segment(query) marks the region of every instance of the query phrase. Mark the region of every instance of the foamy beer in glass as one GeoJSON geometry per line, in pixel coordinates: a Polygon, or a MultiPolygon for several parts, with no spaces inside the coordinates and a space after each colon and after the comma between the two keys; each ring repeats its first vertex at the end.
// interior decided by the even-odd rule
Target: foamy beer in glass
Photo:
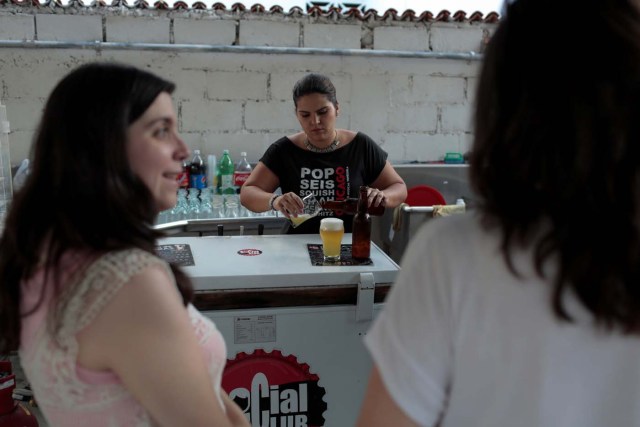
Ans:
{"type": "Polygon", "coordinates": [[[340,260],[341,243],[344,232],[344,228],[343,221],[338,218],[323,218],[320,223],[320,235],[322,240],[324,260],[327,261],[334,262],[340,260]]]}

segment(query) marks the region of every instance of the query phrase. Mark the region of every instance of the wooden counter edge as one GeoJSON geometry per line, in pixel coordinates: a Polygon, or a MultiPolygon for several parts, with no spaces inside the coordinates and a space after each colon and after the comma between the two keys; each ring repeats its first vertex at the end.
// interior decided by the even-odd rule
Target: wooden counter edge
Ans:
{"type": "MultiPolygon", "coordinates": [[[[264,308],[343,305],[357,305],[357,285],[338,285],[336,286],[307,286],[280,288],[263,288],[235,290],[231,289],[219,290],[201,290],[194,293],[193,305],[201,311],[221,310],[256,309],[264,308]]],[[[391,283],[381,283],[375,285],[374,303],[380,303],[384,301],[392,285],[391,283]]]]}

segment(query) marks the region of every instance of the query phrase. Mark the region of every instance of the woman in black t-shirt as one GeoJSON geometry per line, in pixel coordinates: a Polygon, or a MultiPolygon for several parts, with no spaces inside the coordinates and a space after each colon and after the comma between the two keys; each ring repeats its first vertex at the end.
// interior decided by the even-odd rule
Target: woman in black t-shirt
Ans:
{"type": "MultiPolygon", "coordinates": [[[[327,76],[309,73],[295,84],[293,92],[296,116],[303,131],[279,139],[269,147],[243,186],[241,192],[241,204],[255,212],[262,212],[271,209],[281,212],[287,218],[301,213],[303,208],[302,197],[312,193],[319,201],[330,200],[343,200],[350,197],[357,197],[360,185],[369,185],[369,205],[394,208],[405,200],[407,192],[405,183],[387,160],[387,153],[365,134],[335,127],[339,109],[335,88],[327,76]],[[282,195],[274,194],[276,188],[281,188],[282,195]]],[[[296,228],[290,227],[287,232],[293,234],[318,233],[320,218],[337,215],[332,211],[322,211],[319,216],[305,222],[296,228]]],[[[346,232],[350,232],[352,216],[338,215],[344,220],[346,232]]]]}

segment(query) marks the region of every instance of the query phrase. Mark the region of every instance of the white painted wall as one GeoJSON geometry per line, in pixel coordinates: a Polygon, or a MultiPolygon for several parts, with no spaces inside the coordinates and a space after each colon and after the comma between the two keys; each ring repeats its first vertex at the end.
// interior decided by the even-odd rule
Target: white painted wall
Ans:
{"type": "MultiPolygon", "coordinates": [[[[57,81],[74,67],[88,61],[119,61],[147,69],[178,83],[175,99],[182,135],[191,147],[219,155],[225,147],[230,149],[232,157],[238,158],[241,151],[246,151],[250,162],[256,162],[270,143],[282,136],[300,130],[294,114],[291,90],[294,82],[309,71],[330,75],[337,89],[342,112],[338,126],[365,132],[378,141],[393,162],[439,160],[449,151],[466,152],[472,137],[470,119],[480,61],[331,55],[167,52],[81,49],[29,49],[0,47],[0,98],[6,106],[11,128],[10,139],[12,165],[27,157],[44,101],[57,81]]],[[[446,52],[482,52],[483,43],[494,29],[494,24],[461,22],[411,22],[380,20],[361,21],[344,16],[320,17],[204,11],[163,11],[110,8],[33,8],[28,6],[0,5],[0,40],[94,41],[307,47],[446,52]]]]}

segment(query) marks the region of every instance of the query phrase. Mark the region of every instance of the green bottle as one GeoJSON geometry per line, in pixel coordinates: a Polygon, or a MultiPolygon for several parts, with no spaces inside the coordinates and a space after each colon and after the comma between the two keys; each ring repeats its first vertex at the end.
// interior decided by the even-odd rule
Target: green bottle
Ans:
{"type": "Polygon", "coordinates": [[[236,194],[235,188],[233,182],[234,168],[234,164],[229,154],[229,149],[223,150],[223,155],[220,161],[218,166],[218,170],[219,178],[218,183],[220,187],[220,194],[236,194]]]}

